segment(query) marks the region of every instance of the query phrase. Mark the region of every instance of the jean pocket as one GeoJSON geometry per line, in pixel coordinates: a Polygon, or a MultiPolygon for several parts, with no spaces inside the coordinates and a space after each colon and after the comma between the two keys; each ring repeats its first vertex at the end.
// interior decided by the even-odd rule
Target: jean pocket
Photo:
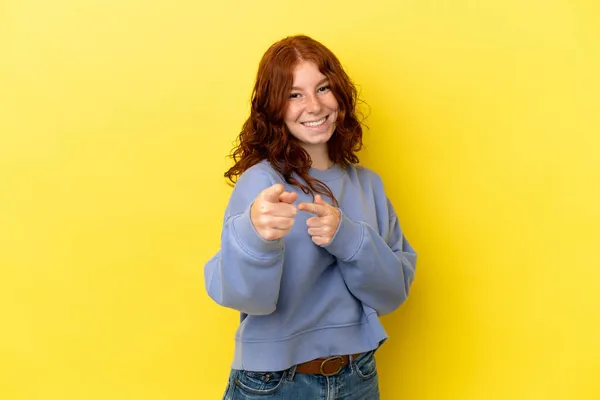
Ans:
{"type": "Polygon", "coordinates": [[[275,393],[280,388],[284,381],[284,372],[265,372],[243,371],[238,371],[237,375],[235,378],[235,383],[241,390],[254,395],[267,395],[275,393]]]}
{"type": "Polygon", "coordinates": [[[375,357],[375,351],[370,351],[360,357],[354,361],[355,370],[360,377],[365,380],[373,378],[377,373],[377,369],[375,357]]]}

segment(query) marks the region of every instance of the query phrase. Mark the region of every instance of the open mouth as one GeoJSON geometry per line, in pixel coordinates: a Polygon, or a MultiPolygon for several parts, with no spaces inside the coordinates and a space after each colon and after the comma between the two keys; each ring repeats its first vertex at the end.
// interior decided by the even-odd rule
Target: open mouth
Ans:
{"type": "Polygon", "coordinates": [[[313,121],[308,121],[302,122],[302,125],[312,128],[319,127],[323,125],[324,125],[327,120],[327,116],[326,116],[321,119],[313,121]]]}

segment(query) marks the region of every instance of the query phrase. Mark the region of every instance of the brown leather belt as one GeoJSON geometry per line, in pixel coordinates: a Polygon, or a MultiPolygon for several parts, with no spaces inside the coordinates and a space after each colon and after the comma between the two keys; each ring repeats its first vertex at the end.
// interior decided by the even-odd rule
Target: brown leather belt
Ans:
{"type": "MultiPolygon", "coordinates": [[[[316,374],[326,376],[332,376],[337,374],[346,366],[350,364],[350,358],[347,354],[343,356],[334,356],[326,358],[321,358],[313,360],[297,365],[296,370],[297,373],[310,374],[316,374]]],[[[361,353],[352,355],[353,360],[359,357],[361,353]]]]}

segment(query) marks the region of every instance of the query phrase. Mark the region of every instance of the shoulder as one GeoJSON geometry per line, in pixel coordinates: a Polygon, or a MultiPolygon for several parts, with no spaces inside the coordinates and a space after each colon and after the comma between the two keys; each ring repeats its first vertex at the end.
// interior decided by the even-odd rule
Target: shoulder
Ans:
{"type": "Polygon", "coordinates": [[[364,166],[356,165],[349,166],[347,171],[350,178],[362,193],[363,197],[372,199],[373,205],[377,215],[383,219],[395,213],[387,194],[385,188],[381,175],[374,170],[364,166]]]}
{"type": "Polygon", "coordinates": [[[276,171],[268,161],[264,160],[252,166],[239,176],[235,186],[238,187],[262,185],[266,184],[266,187],[279,183],[283,180],[279,173],[276,171]]]}
{"type": "Polygon", "coordinates": [[[268,162],[264,161],[251,167],[239,176],[230,196],[227,214],[236,214],[245,210],[255,199],[261,192],[277,183],[281,183],[282,179],[274,168],[268,162]]]}
{"type": "Polygon", "coordinates": [[[367,167],[360,165],[352,164],[347,167],[347,172],[351,179],[356,179],[362,186],[366,185],[372,188],[377,191],[383,191],[384,189],[383,181],[380,175],[375,171],[367,167]]]}

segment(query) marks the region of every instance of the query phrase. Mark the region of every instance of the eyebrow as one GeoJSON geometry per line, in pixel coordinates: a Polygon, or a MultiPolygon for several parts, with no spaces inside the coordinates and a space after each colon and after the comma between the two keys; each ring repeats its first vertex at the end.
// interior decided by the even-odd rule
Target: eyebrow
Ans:
{"type": "MultiPolygon", "coordinates": [[[[319,86],[330,80],[326,77],[319,81],[316,86],[319,86]]],[[[303,89],[296,87],[292,87],[292,90],[299,91],[303,89]]]]}

